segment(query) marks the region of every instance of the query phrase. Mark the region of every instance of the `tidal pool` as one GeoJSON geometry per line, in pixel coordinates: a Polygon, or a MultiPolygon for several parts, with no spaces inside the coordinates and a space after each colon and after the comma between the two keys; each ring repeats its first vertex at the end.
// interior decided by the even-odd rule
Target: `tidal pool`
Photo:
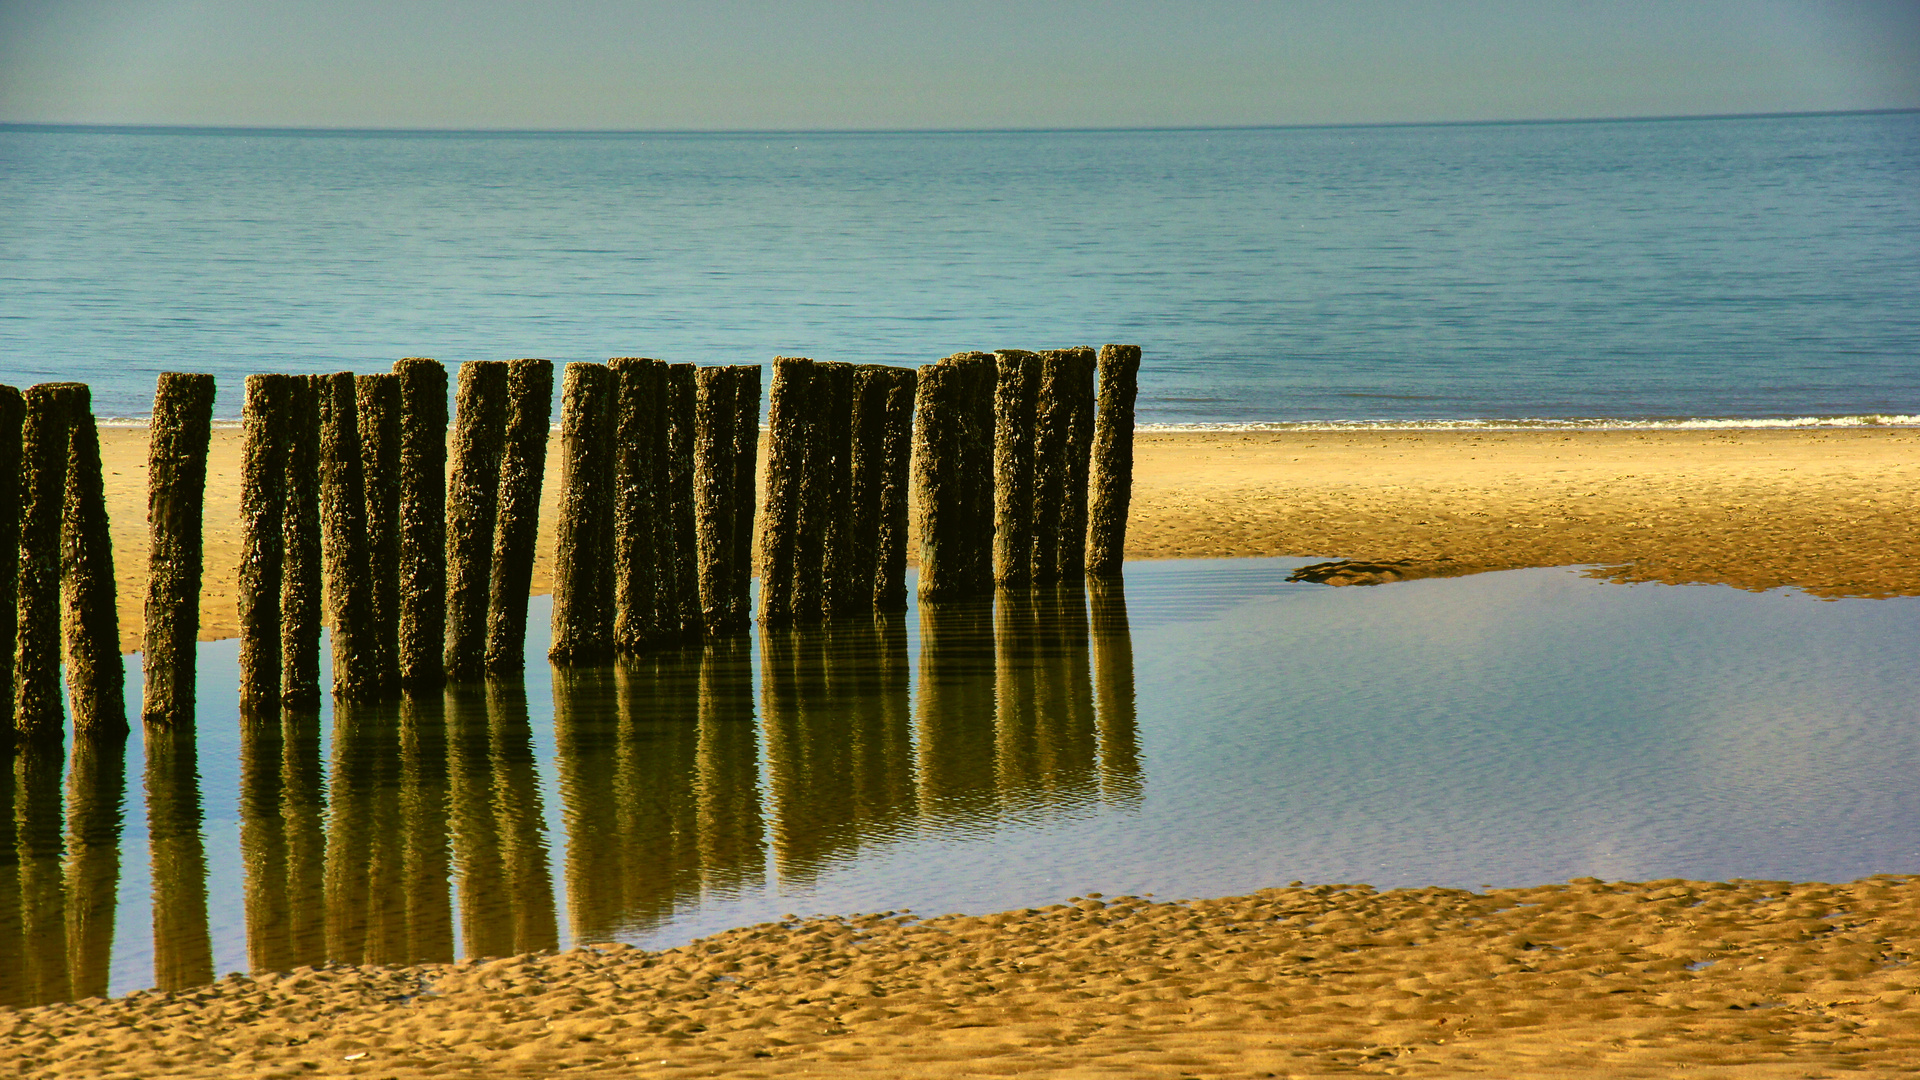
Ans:
{"type": "MultiPolygon", "coordinates": [[[[1129,563],[1125,588],[949,607],[728,642],[605,668],[554,670],[545,661],[546,600],[534,600],[527,675],[383,705],[242,718],[235,702],[236,642],[201,645],[197,735],[19,750],[2,783],[10,806],[0,860],[0,1003],[194,984],[229,971],[318,963],[446,960],[614,939],[655,948],[783,914],[896,910],[980,912],[1055,902],[1090,891],[1181,897],[1231,894],[1294,881],[1481,887],[1594,877],[1837,880],[1920,869],[1920,599],[1818,601],[1796,593],[1605,583],[1565,568],[1338,589],[1283,580],[1303,559],[1129,563]]],[[[139,697],[138,657],[128,657],[129,716],[139,697]]]]}

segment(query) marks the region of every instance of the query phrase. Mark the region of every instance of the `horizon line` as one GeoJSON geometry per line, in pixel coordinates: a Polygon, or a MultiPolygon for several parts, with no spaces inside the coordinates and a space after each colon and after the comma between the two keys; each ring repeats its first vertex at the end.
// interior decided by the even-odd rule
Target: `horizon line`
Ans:
{"type": "Polygon", "coordinates": [[[746,128],[565,128],[487,127],[370,127],[291,125],[143,124],[76,122],[0,121],[0,130],[57,133],[112,133],[342,136],[363,135],[396,136],[477,136],[572,137],[721,135],[750,136],[1102,133],[1311,130],[1673,122],[1885,115],[1920,113],[1920,106],[1857,109],[1499,119],[1315,122],[1256,124],[1133,125],[998,127],[746,128]]]}

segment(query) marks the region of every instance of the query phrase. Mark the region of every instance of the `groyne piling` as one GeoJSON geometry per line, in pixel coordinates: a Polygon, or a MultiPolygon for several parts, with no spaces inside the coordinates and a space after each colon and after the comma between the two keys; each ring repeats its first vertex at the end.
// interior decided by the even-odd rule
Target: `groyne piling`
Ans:
{"type": "Polygon", "coordinates": [[[661,512],[660,455],[665,443],[663,410],[665,365],[656,359],[620,356],[607,362],[614,380],[613,431],[614,452],[613,539],[614,644],[618,652],[631,653],[645,650],[661,638],[661,512]]]}
{"type": "Polygon", "coordinates": [[[826,610],[824,573],[828,523],[832,508],[828,505],[832,468],[826,435],[830,421],[833,391],[833,374],[828,362],[814,361],[809,377],[806,411],[794,428],[801,445],[793,577],[791,622],[796,625],[818,623],[826,610]]]}
{"type": "Polygon", "coordinates": [[[813,360],[806,358],[774,357],[768,420],[768,459],[758,561],[760,588],[759,621],[763,627],[784,627],[794,624],[802,498],[802,480],[808,454],[807,427],[813,387],[813,360]]]}
{"type": "Polygon", "coordinates": [[[557,526],[550,659],[557,663],[575,664],[602,663],[613,656],[613,618],[611,566],[614,489],[613,444],[615,373],[603,364],[569,363],[564,370],[562,400],[560,517],[557,526]]]}
{"type": "Polygon", "coordinates": [[[242,417],[241,538],[242,549],[237,580],[240,698],[243,709],[278,703],[281,697],[281,614],[285,546],[284,525],[292,375],[256,374],[245,379],[242,417]]]}
{"type": "Polygon", "coordinates": [[[309,706],[319,701],[319,645],[322,617],[322,529],[320,515],[320,447],[319,376],[292,376],[288,384],[286,472],[283,479],[284,507],[282,515],[283,547],[281,618],[281,699],[291,705],[309,706]]]}
{"type": "Polygon", "coordinates": [[[13,706],[15,730],[25,738],[45,738],[64,730],[60,693],[61,627],[61,536],[74,401],[67,383],[33,385],[25,391],[20,472],[20,499],[13,706]]]}
{"type": "Polygon", "coordinates": [[[511,360],[507,374],[508,411],[499,469],[499,490],[486,627],[485,670],[491,674],[523,671],[526,622],[552,403],[552,364],[545,359],[511,360]]]}
{"type": "Polygon", "coordinates": [[[65,384],[72,403],[61,546],[68,693],[76,732],[125,731],[124,670],[119,647],[117,596],[109,522],[105,506],[103,478],[97,427],[91,411],[90,387],[79,383],[65,384]]]}
{"type": "Polygon", "coordinates": [[[1041,357],[1023,350],[1003,350],[995,353],[996,375],[994,394],[994,574],[996,583],[1003,588],[1023,588],[1033,581],[1035,492],[1034,488],[1036,408],[1039,390],[1041,357]]]}
{"type": "Polygon", "coordinates": [[[395,362],[400,397],[397,668],[403,687],[433,689],[444,681],[443,655],[446,641],[447,549],[447,374],[439,361],[411,356],[395,362]]]}
{"type": "Polygon", "coordinates": [[[733,449],[734,460],[733,495],[735,504],[731,524],[733,533],[730,572],[733,578],[728,626],[735,630],[744,630],[751,621],[751,581],[753,574],[753,544],[758,490],[757,473],[761,395],[761,368],[757,365],[736,365],[732,367],[734,392],[733,449]]]}
{"type": "Polygon", "coordinates": [[[881,484],[875,531],[875,559],[874,608],[880,612],[902,612],[906,610],[905,566],[909,535],[910,462],[913,442],[913,422],[918,373],[912,368],[886,368],[888,382],[883,423],[881,484]]]}
{"type": "Polygon", "coordinates": [[[459,367],[450,470],[446,499],[446,598],[443,667],[447,680],[472,680],[484,674],[488,607],[499,494],[500,470],[508,407],[508,365],[500,361],[469,361],[459,367]]]}
{"type": "Polygon", "coordinates": [[[698,575],[702,624],[706,634],[712,636],[733,629],[735,575],[732,566],[735,552],[734,517],[738,507],[734,492],[737,469],[735,426],[738,419],[735,372],[733,368],[707,367],[696,371],[695,462],[694,474],[698,575]]]}
{"type": "Polygon", "coordinates": [[[401,378],[392,372],[359,375],[354,380],[364,496],[368,595],[368,648],[372,679],[382,694],[392,694],[400,684],[398,652],[400,577],[401,378]]]}
{"type": "Polygon", "coordinates": [[[20,541],[22,518],[22,441],[26,416],[26,400],[16,387],[0,385],[0,740],[13,728],[15,654],[17,645],[18,589],[20,569],[20,541]]]}
{"type": "Polygon", "coordinates": [[[879,365],[863,365],[855,368],[849,423],[851,454],[843,559],[841,611],[877,610],[879,560],[879,535],[884,489],[887,481],[886,440],[887,400],[892,383],[891,368],[879,365]]]}
{"type": "Polygon", "coordinates": [[[1067,453],[1065,503],[1062,516],[1057,571],[1061,582],[1078,583],[1085,574],[1085,538],[1087,534],[1089,461],[1093,437],[1095,405],[1094,375],[1097,359],[1091,347],[1078,347],[1063,351],[1067,358],[1069,378],[1066,385],[1068,417],[1066,444],[1067,453]]]}
{"type": "Polygon", "coordinates": [[[1108,344],[1101,349],[1098,359],[1099,384],[1097,410],[1094,422],[1086,547],[1086,573],[1095,577],[1117,577],[1122,571],[1130,499],[1133,457],[1134,413],[1141,352],[1139,346],[1108,344]]]}
{"type": "Polygon", "coordinates": [[[672,586],[669,596],[667,624],[676,639],[701,636],[699,577],[695,518],[694,466],[695,414],[697,393],[696,364],[667,364],[665,409],[666,417],[665,523],[667,527],[666,562],[670,564],[672,586]]]}
{"type": "Polygon", "coordinates": [[[148,510],[149,550],[144,639],[142,717],[147,725],[191,724],[194,716],[194,682],[203,551],[202,518],[215,382],[211,374],[163,373],[158,377],[149,436],[148,510]]]}
{"type": "Polygon", "coordinates": [[[820,618],[830,617],[870,607],[871,579],[858,580],[852,512],[852,500],[856,367],[851,363],[832,361],[816,365],[824,393],[816,423],[815,455],[809,461],[820,466],[808,474],[816,476],[820,555],[820,618]]]}
{"type": "Polygon", "coordinates": [[[331,637],[333,695],[351,701],[372,701],[386,691],[380,680],[373,634],[366,490],[362,465],[355,378],[349,371],[314,377],[321,422],[321,525],[325,604],[331,637]]]}
{"type": "Polygon", "coordinates": [[[993,400],[997,366],[990,353],[961,353],[919,368],[912,459],[915,490],[921,509],[919,536],[919,594],[922,600],[940,600],[992,593],[993,434],[993,400]]]}

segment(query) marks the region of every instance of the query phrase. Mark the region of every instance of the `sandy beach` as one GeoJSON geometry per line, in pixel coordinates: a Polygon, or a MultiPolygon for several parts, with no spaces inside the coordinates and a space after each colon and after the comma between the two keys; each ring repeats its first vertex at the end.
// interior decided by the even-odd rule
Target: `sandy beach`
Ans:
{"type": "MultiPolygon", "coordinates": [[[[1920,1071],[1920,879],[1884,876],[1844,885],[1762,882],[1573,883],[1481,892],[1293,883],[1244,897],[1184,901],[1092,896],[1045,908],[979,916],[889,912],[748,926],[659,954],[600,944],[568,952],[397,969],[339,967],[227,978],[201,989],[0,1012],[0,1055],[28,1077],[280,1076],[1153,1076],[1792,1077],[1841,1073],[1890,1077],[1920,1071]]],[[[1920,596],[1920,430],[1142,433],[1128,555],[1140,559],[1277,554],[1350,561],[1319,574],[1334,585],[1529,566],[1586,564],[1615,579],[1800,588],[1820,597],[1920,596]]],[[[144,430],[103,432],[127,648],[137,647],[144,554],[144,430]]],[[[217,430],[208,497],[203,639],[232,636],[239,431],[217,430]]],[[[550,466],[536,591],[548,583],[556,470],[550,466]]]]}

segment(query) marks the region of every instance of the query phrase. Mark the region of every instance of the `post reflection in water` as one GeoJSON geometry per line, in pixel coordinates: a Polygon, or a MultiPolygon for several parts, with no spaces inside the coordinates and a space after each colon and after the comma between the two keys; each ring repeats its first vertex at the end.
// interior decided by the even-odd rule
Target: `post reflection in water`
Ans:
{"type": "Polygon", "coordinates": [[[63,738],[57,733],[51,738],[20,737],[13,762],[15,847],[17,858],[19,929],[22,964],[21,992],[26,1004],[40,1004],[68,1000],[71,990],[67,959],[66,900],[63,877],[61,778],[65,763],[63,738]]]}
{"type": "Polygon", "coordinates": [[[1097,742],[1088,659],[1088,632],[1084,593],[1077,589],[1057,587],[1000,594],[995,613],[997,680],[996,782],[1007,809],[1074,805],[1096,792],[1095,765],[1097,742]]]}
{"type": "Polygon", "coordinates": [[[547,859],[545,832],[524,684],[517,676],[449,687],[445,694],[450,768],[449,787],[453,828],[453,862],[458,882],[463,950],[467,956],[502,956],[558,947],[557,917],[547,859]]]}
{"type": "Polygon", "coordinates": [[[1099,731],[1101,793],[1110,805],[1137,808],[1143,793],[1141,758],[1138,736],[1132,643],[1123,580],[1118,578],[1089,579],[1093,670],[1099,731]]]}
{"type": "Polygon", "coordinates": [[[213,980],[212,950],[207,907],[207,864],[200,830],[203,821],[196,748],[193,729],[149,727],[146,732],[146,793],[151,863],[155,986],[163,990],[184,989],[213,980]]]}
{"type": "Polygon", "coordinates": [[[922,817],[936,824],[956,820],[991,820],[997,811],[996,652],[993,604],[989,601],[953,601],[942,603],[925,602],[919,606],[920,660],[916,704],[918,809],[922,817]]]}
{"type": "Polygon", "coordinates": [[[65,865],[67,950],[71,997],[77,999],[108,994],[120,861],[127,732],[118,730],[76,736],[67,779],[67,823],[65,865]]]}
{"type": "Polygon", "coordinates": [[[733,897],[764,884],[765,828],[759,800],[759,743],[756,723],[750,641],[744,633],[708,643],[703,651],[700,676],[699,725],[695,783],[699,859],[704,889],[716,897],[733,897]]]}

